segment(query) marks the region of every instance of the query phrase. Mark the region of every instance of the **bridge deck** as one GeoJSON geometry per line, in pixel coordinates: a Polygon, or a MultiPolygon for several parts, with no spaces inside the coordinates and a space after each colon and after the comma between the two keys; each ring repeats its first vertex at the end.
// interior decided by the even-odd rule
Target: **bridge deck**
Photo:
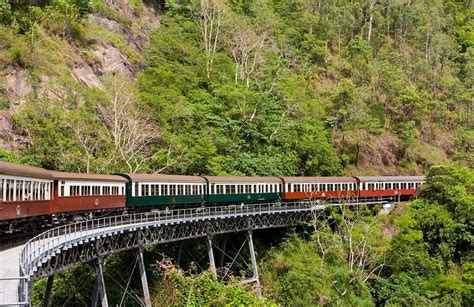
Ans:
{"type": "Polygon", "coordinates": [[[12,248],[0,251],[0,305],[5,305],[13,303],[18,302],[18,291],[19,279],[7,279],[10,278],[16,278],[20,276],[19,267],[19,255],[21,251],[24,247],[24,245],[20,245],[12,248]]]}

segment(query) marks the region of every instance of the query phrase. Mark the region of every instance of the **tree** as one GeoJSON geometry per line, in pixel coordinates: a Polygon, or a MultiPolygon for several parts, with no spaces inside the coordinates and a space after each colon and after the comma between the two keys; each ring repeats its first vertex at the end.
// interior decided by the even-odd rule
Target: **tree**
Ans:
{"type": "Polygon", "coordinates": [[[210,78],[213,66],[215,55],[219,46],[218,45],[222,37],[223,24],[226,14],[226,6],[224,0],[200,0],[197,12],[206,56],[206,72],[207,78],[210,78]]]}
{"type": "Polygon", "coordinates": [[[139,104],[136,99],[133,86],[129,81],[119,77],[113,77],[107,81],[105,89],[107,93],[107,99],[99,102],[99,111],[103,122],[114,145],[114,152],[117,158],[121,159],[126,165],[129,172],[134,173],[141,167],[143,163],[151,158],[150,145],[154,144],[160,137],[160,131],[153,122],[147,115],[146,109],[139,104]]]}
{"type": "Polygon", "coordinates": [[[246,25],[242,25],[237,28],[231,38],[230,44],[231,48],[231,53],[235,63],[235,83],[237,83],[239,78],[248,88],[250,85],[250,79],[258,65],[263,61],[262,52],[267,35],[268,34],[264,31],[258,35],[253,29],[246,25]]]}

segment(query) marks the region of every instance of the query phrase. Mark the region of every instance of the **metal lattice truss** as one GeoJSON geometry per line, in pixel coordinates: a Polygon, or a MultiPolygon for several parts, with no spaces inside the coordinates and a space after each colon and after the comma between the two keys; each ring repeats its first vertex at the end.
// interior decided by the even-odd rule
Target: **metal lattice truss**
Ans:
{"type": "Polygon", "coordinates": [[[137,248],[144,245],[150,245],[203,237],[235,232],[296,225],[309,222],[312,218],[311,211],[298,211],[296,212],[281,214],[262,214],[250,217],[240,217],[219,219],[218,218],[191,222],[178,223],[153,226],[143,226],[122,231],[114,232],[84,240],[77,243],[65,247],[58,253],[53,252],[37,265],[34,273],[31,277],[32,282],[39,279],[55,274],[80,263],[86,263],[96,259],[100,256],[103,257],[107,255],[137,248]]]}

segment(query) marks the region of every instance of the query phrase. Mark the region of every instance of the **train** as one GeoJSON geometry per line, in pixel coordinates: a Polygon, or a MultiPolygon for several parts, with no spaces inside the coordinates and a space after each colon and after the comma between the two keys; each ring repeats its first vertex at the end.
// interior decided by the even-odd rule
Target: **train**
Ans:
{"type": "Polygon", "coordinates": [[[381,199],[385,197],[397,200],[405,200],[412,197],[425,180],[425,176],[382,176],[330,177],[268,177],[246,176],[197,176],[154,174],[132,174],[120,173],[108,175],[59,172],[8,162],[0,161],[0,233],[35,230],[46,225],[54,225],[70,221],[87,219],[110,214],[120,214],[142,210],[153,210],[186,206],[194,206],[198,207],[231,204],[250,204],[266,202],[278,202],[285,203],[303,201],[333,201],[343,199],[381,199]]]}

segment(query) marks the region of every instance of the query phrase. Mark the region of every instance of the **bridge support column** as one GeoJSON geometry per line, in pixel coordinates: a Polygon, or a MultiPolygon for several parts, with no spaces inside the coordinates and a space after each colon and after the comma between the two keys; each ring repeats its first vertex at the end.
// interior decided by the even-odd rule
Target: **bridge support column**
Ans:
{"type": "Polygon", "coordinates": [[[251,261],[253,269],[253,275],[252,280],[255,281],[256,288],[256,292],[258,296],[258,297],[262,297],[260,284],[259,277],[258,269],[255,252],[254,247],[252,234],[252,230],[248,230],[248,240],[250,256],[251,256],[251,261]]]}
{"type": "Polygon", "coordinates": [[[52,275],[48,277],[45,294],[43,304],[44,307],[48,307],[50,304],[51,297],[53,284],[54,280],[54,275],[52,275]]]}
{"type": "Polygon", "coordinates": [[[97,307],[97,303],[99,295],[99,290],[97,278],[96,279],[94,286],[92,299],[91,303],[91,307],[97,307]]]}
{"type": "Polygon", "coordinates": [[[227,236],[224,236],[223,242],[222,242],[220,250],[220,254],[218,262],[218,266],[221,267],[225,266],[224,265],[224,261],[226,256],[225,254],[227,243],[227,236]]]}
{"type": "Polygon", "coordinates": [[[212,237],[208,235],[206,239],[206,242],[208,250],[209,260],[210,264],[209,269],[210,269],[212,273],[214,278],[217,280],[217,273],[214,255],[212,243],[212,237]]]}
{"type": "Polygon", "coordinates": [[[103,259],[104,258],[100,257],[97,259],[96,266],[97,284],[99,295],[100,293],[101,303],[102,307],[108,307],[107,293],[106,292],[104,277],[103,272],[103,259]]]}
{"type": "Polygon", "coordinates": [[[138,261],[141,279],[142,285],[145,304],[146,307],[151,307],[151,302],[149,290],[146,273],[145,268],[143,253],[143,246],[139,247],[137,258],[138,256],[138,261]]]}

